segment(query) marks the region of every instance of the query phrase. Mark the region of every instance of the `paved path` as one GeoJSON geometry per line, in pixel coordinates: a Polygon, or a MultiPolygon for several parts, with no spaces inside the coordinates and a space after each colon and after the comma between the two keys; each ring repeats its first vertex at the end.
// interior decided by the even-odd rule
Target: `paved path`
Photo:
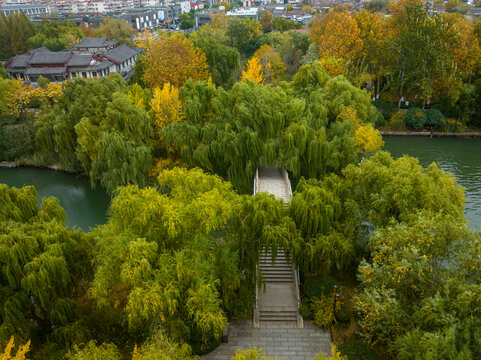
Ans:
{"type": "Polygon", "coordinates": [[[262,323],[258,329],[254,328],[251,320],[235,321],[229,325],[230,329],[229,343],[220,345],[212,352],[202,357],[203,360],[230,360],[237,350],[247,349],[255,346],[264,350],[267,355],[283,360],[312,360],[321,351],[327,356],[330,352],[331,348],[330,341],[330,336],[328,332],[319,328],[311,322],[306,321],[303,329],[297,329],[295,325],[270,324],[262,323]]]}
{"type": "Polygon", "coordinates": [[[275,195],[279,199],[283,199],[286,203],[290,201],[289,194],[289,190],[287,186],[286,182],[282,174],[281,169],[273,168],[259,167],[258,170],[259,183],[258,185],[259,187],[258,192],[267,192],[275,195]]]}

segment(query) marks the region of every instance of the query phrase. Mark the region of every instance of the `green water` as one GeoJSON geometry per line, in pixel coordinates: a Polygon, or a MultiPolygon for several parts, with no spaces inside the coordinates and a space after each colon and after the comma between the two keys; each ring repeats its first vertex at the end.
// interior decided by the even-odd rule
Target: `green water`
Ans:
{"type": "MultiPolygon", "coordinates": [[[[459,184],[466,188],[465,194],[466,200],[465,214],[472,227],[481,228],[481,139],[442,138],[391,136],[393,137],[384,137],[385,149],[389,151],[396,157],[406,154],[417,157],[424,168],[432,162],[437,162],[440,168],[455,175],[459,184]]],[[[5,183],[10,186],[20,187],[26,185],[35,185],[40,198],[50,196],[56,196],[65,210],[69,219],[69,227],[77,226],[86,231],[98,224],[103,224],[106,220],[106,213],[111,199],[100,186],[91,189],[89,180],[85,178],[79,178],[62,172],[45,169],[25,168],[0,168],[0,183],[5,183]]]]}
{"type": "Polygon", "coordinates": [[[86,231],[98,224],[104,224],[106,221],[106,213],[111,199],[102,187],[98,186],[94,189],[91,188],[89,180],[85,178],[78,178],[74,176],[63,172],[46,169],[26,168],[0,168],[0,183],[4,183],[10,186],[21,187],[25,185],[34,185],[39,195],[39,204],[41,198],[46,197],[53,196],[58,198],[61,205],[67,213],[69,227],[77,226],[86,231]]]}
{"type": "Polygon", "coordinates": [[[481,138],[441,138],[417,137],[395,136],[384,136],[385,146],[385,150],[389,150],[394,157],[399,157],[405,154],[419,158],[420,164],[425,167],[433,162],[437,162],[440,168],[445,171],[453,173],[456,177],[458,183],[465,187],[465,195],[466,199],[465,214],[469,222],[472,227],[481,228],[481,138]]]}

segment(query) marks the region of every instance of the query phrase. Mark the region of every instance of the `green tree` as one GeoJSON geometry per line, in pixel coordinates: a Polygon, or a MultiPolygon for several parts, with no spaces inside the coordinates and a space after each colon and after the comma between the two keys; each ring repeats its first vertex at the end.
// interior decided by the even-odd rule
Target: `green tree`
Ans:
{"type": "Polygon", "coordinates": [[[351,121],[344,121],[345,113],[352,113],[358,123],[374,123],[378,111],[372,106],[369,95],[342,78],[329,79],[319,62],[303,67],[294,78],[291,87],[299,95],[295,96],[281,87],[267,87],[248,81],[237,83],[228,91],[216,89],[208,83],[187,83],[181,90],[181,96],[184,100],[184,113],[185,121],[172,124],[165,129],[166,141],[174,146],[189,165],[197,166],[228,179],[240,192],[249,192],[256,168],[260,165],[285,167],[296,178],[303,176],[311,178],[334,171],[338,172],[349,163],[357,162],[359,158],[355,148],[351,121]],[[309,82],[314,82],[310,96],[304,93],[309,82]]]}
{"type": "Polygon", "coordinates": [[[210,74],[214,83],[218,86],[222,86],[226,88],[230,88],[236,80],[235,75],[238,70],[240,58],[237,49],[222,44],[214,38],[201,35],[200,32],[194,32],[190,38],[196,47],[200,48],[205,55],[206,56],[210,74]]]}
{"type": "Polygon", "coordinates": [[[104,343],[100,345],[96,345],[95,341],[91,340],[84,347],[80,349],[78,346],[74,346],[73,351],[71,351],[66,355],[66,359],[71,360],[97,360],[101,359],[110,360],[120,360],[121,356],[120,352],[114,344],[104,343]]]}
{"type": "Polygon", "coordinates": [[[386,0],[371,0],[366,4],[365,8],[368,10],[377,11],[375,12],[386,11],[388,8],[388,1],[386,0]]]}
{"type": "Polygon", "coordinates": [[[0,199],[2,206],[0,213],[0,282],[2,289],[0,297],[0,338],[5,342],[14,334],[19,339],[36,338],[43,341],[49,336],[52,342],[68,345],[87,336],[85,328],[77,320],[75,300],[78,296],[76,290],[80,283],[88,280],[92,277],[91,258],[91,237],[77,229],[71,230],[65,226],[66,215],[55,198],[44,198],[40,207],[37,206],[36,190],[32,187],[17,188],[9,188],[4,184],[0,184],[0,199]],[[72,331],[76,336],[67,336],[72,331]]]}
{"type": "Polygon", "coordinates": [[[69,22],[62,22],[43,20],[35,34],[27,40],[28,47],[31,49],[39,48],[44,46],[53,51],[61,51],[78,42],[84,37],[84,33],[76,24],[69,22]]]}
{"type": "MultiPolygon", "coordinates": [[[[28,18],[23,12],[15,14],[10,14],[7,20],[8,27],[8,31],[6,32],[6,36],[9,40],[3,40],[6,45],[10,44],[10,49],[1,49],[5,51],[3,56],[6,57],[10,54],[16,54],[16,55],[25,53],[28,49],[27,40],[35,34],[35,26],[30,22],[28,18]]],[[[0,26],[5,27],[1,25],[3,21],[0,19],[0,26]]],[[[2,32],[2,36],[5,39],[5,35],[2,32]]]]}
{"type": "Polygon", "coordinates": [[[454,57],[452,30],[447,22],[440,15],[430,16],[421,1],[413,0],[391,4],[392,17],[389,21],[393,36],[387,41],[387,56],[389,68],[389,92],[392,98],[397,100],[400,107],[401,99],[412,100],[419,98],[423,105],[440,91],[438,84],[445,85],[448,81],[454,89],[456,85],[456,63],[454,57]]]}
{"type": "Polygon", "coordinates": [[[129,99],[126,93],[127,88],[124,80],[117,73],[98,81],[94,79],[77,79],[66,84],[63,88],[62,95],[52,112],[42,117],[36,121],[36,139],[41,148],[48,152],[57,152],[64,165],[83,172],[89,176],[93,184],[98,180],[110,193],[119,185],[134,184],[143,185],[150,160],[150,148],[153,131],[149,118],[145,111],[134,106],[129,99]]]}
{"type": "Polygon", "coordinates": [[[301,25],[291,20],[280,17],[276,17],[272,20],[271,24],[272,28],[276,31],[283,32],[288,30],[297,29],[301,28],[301,25]]]}
{"type": "Polygon", "coordinates": [[[241,52],[245,52],[247,49],[248,43],[257,39],[260,35],[260,31],[261,27],[259,22],[254,20],[250,18],[245,18],[241,19],[237,19],[229,21],[226,33],[229,39],[229,44],[237,49],[241,52]]]}
{"type": "Polygon", "coordinates": [[[272,13],[270,11],[264,10],[265,11],[261,11],[259,22],[260,22],[263,32],[266,33],[270,31],[271,29],[271,25],[273,17],[272,13]]]}
{"type": "Polygon", "coordinates": [[[10,58],[13,54],[11,47],[11,42],[9,26],[7,18],[5,16],[4,11],[0,12],[0,58],[6,60],[10,58]]]}
{"type": "Polygon", "coordinates": [[[177,341],[185,341],[202,348],[207,342],[220,336],[227,322],[222,303],[227,294],[238,286],[240,274],[236,272],[237,255],[222,238],[225,225],[236,209],[237,197],[229,184],[221,181],[218,177],[204,174],[199,169],[189,170],[177,168],[159,173],[157,187],[140,189],[136,186],[120,187],[111,205],[109,222],[95,232],[99,247],[95,277],[91,290],[100,307],[114,312],[119,325],[126,328],[130,335],[140,340],[152,335],[153,330],[160,325],[167,335],[177,341]],[[222,264],[231,266],[227,271],[222,264]]]}
{"type": "Polygon", "coordinates": [[[111,40],[117,40],[122,43],[133,44],[133,37],[136,33],[136,30],[128,22],[123,19],[117,19],[108,17],[104,17],[97,32],[101,36],[111,40]]]}
{"type": "Polygon", "coordinates": [[[349,165],[343,172],[349,190],[348,197],[356,202],[362,214],[361,218],[380,226],[386,226],[391,221],[405,221],[411,214],[421,210],[427,210],[437,213],[449,214],[459,219],[463,219],[464,197],[462,187],[456,184],[454,176],[439,169],[435,163],[429,165],[425,171],[416,158],[405,156],[395,160],[387,152],[379,152],[372,157],[364,160],[360,166],[349,165]]]}
{"type": "Polygon", "coordinates": [[[189,13],[185,13],[183,14],[182,14],[178,17],[181,19],[180,26],[179,26],[181,30],[185,30],[193,28],[195,24],[194,21],[193,14],[189,13]]]}
{"type": "Polygon", "coordinates": [[[381,342],[398,358],[403,360],[415,358],[421,359],[458,357],[475,358],[481,351],[475,335],[479,329],[481,309],[475,299],[481,292],[481,288],[479,284],[481,271],[479,252],[481,238],[479,233],[469,229],[455,217],[438,213],[423,212],[413,213],[406,223],[392,224],[376,233],[369,242],[372,253],[372,263],[362,262],[359,271],[359,276],[363,289],[356,301],[356,307],[360,315],[361,333],[368,342],[381,342]]]}

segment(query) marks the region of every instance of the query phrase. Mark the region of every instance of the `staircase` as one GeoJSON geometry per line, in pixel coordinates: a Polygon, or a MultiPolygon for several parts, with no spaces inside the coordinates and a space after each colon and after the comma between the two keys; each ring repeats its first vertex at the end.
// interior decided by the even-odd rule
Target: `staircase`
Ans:
{"type": "MultiPolygon", "coordinates": [[[[277,254],[275,263],[272,262],[272,257],[270,251],[261,253],[258,269],[264,281],[258,284],[256,291],[254,318],[254,326],[259,328],[261,323],[266,324],[273,324],[278,327],[282,327],[303,328],[303,320],[298,311],[300,304],[300,300],[297,275],[292,265],[286,256],[283,249],[279,248],[277,254]]],[[[267,192],[288,203],[292,196],[291,187],[287,173],[284,169],[260,167],[256,172],[254,183],[254,195],[259,192],[267,192]]]]}
{"type": "Polygon", "coordinates": [[[272,258],[270,253],[264,254],[260,257],[259,269],[265,282],[265,291],[260,283],[259,296],[259,321],[263,323],[276,323],[281,322],[285,325],[290,325],[294,328],[297,324],[298,318],[298,309],[296,296],[296,288],[293,268],[289,263],[285,255],[283,250],[279,249],[277,255],[275,264],[272,264],[272,258]]]}

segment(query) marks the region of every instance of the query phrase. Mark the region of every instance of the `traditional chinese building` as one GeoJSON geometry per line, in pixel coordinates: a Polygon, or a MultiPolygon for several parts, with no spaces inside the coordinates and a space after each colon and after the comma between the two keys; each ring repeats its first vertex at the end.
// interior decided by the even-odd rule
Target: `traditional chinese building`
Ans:
{"type": "Polygon", "coordinates": [[[103,38],[87,38],[72,47],[75,49],[72,49],[56,52],[51,51],[45,47],[33,50],[26,54],[14,56],[5,66],[6,70],[12,78],[22,80],[28,83],[36,83],[41,75],[53,82],[59,82],[76,77],[82,77],[86,78],[107,76],[110,72],[118,72],[127,80],[130,76],[137,57],[142,49],[125,45],[119,45],[117,41],[110,41],[103,38]]]}

